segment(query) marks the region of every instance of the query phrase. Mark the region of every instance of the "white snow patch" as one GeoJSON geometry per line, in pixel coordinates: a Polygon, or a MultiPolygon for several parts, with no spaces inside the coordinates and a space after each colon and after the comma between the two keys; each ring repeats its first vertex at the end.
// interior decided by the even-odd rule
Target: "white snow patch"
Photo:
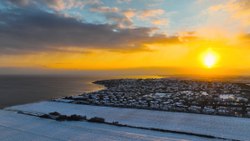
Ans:
{"type": "Polygon", "coordinates": [[[108,125],[95,123],[83,122],[60,122],[52,120],[39,118],[20,114],[10,111],[6,111],[0,110],[0,140],[3,141],[70,141],[131,141],[192,141],[198,141],[202,140],[207,141],[213,141],[210,139],[206,139],[198,137],[193,136],[183,135],[168,133],[156,132],[147,130],[135,129],[123,127],[119,127],[108,125]]]}
{"type": "Polygon", "coordinates": [[[155,93],[155,97],[156,96],[161,98],[164,97],[168,95],[172,95],[169,93],[155,93]]]}
{"type": "Polygon", "coordinates": [[[179,131],[196,133],[200,134],[209,135],[231,139],[246,140],[250,138],[249,130],[250,124],[250,119],[248,118],[227,117],[223,116],[217,116],[197,114],[186,113],[170,112],[158,111],[137,109],[121,108],[110,107],[98,106],[84,105],[45,101],[39,103],[29,104],[7,108],[8,109],[25,111],[47,113],[56,111],[62,114],[70,115],[75,114],[91,117],[97,116],[105,118],[106,121],[110,122],[117,121],[122,124],[125,124],[134,126],[154,128],[160,128],[162,129],[179,131]]]}
{"type": "Polygon", "coordinates": [[[204,91],[205,92],[201,92],[201,94],[205,96],[210,95],[208,93],[204,91]]]}
{"type": "Polygon", "coordinates": [[[60,98],[52,100],[58,102],[62,102],[69,103],[74,101],[75,100],[67,99],[60,98]]]}
{"type": "Polygon", "coordinates": [[[235,99],[235,96],[232,94],[223,94],[219,95],[219,98],[226,100],[229,99],[233,99],[231,100],[235,99]]]}

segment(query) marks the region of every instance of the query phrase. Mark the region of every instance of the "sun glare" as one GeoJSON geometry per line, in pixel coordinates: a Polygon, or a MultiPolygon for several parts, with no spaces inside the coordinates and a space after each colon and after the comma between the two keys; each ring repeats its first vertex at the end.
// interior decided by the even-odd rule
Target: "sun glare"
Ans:
{"type": "Polygon", "coordinates": [[[214,66],[217,62],[217,55],[214,53],[210,51],[208,52],[204,55],[203,60],[204,65],[208,68],[210,68],[214,67],[214,66]]]}

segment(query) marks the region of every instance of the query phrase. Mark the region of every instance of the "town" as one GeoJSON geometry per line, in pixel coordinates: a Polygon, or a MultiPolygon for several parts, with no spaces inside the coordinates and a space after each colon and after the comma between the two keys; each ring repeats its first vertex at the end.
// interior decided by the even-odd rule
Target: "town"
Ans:
{"type": "Polygon", "coordinates": [[[97,81],[93,83],[103,85],[107,88],[105,89],[93,92],[85,93],[78,96],[71,96],[60,99],[56,99],[56,101],[61,101],[73,103],[78,104],[86,104],[106,106],[133,108],[168,111],[175,112],[183,112],[205,114],[229,116],[244,117],[250,117],[250,88],[247,84],[240,83],[223,82],[211,81],[185,80],[173,79],[162,78],[160,79],[121,79],[107,80],[97,81]]]}

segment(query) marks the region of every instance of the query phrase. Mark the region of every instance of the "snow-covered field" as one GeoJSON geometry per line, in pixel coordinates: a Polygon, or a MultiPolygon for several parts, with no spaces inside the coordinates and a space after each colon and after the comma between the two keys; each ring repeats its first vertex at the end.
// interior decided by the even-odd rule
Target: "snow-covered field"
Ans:
{"type": "MultiPolygon", "coordinates": [[[[14,110],[30,112],[47,113],[56,111],[62,114],[70,115],[75,114],[91,117],[97,116],[105,118],[105,120],[109,122],[117,121],[120,123],[140,127],[159,128],[169,130],[187,132],[213,136],[231,139],[244,140],[250,140],[250,136],[249,132],[250,126],[250,119],[246,118],[229,117],[219,116],[205,115],[184,113],[157,111],[137,109],[120,108],[110,107],[97,106],[85,105],[81,105],[66,103],[45,101],[43,102],[23,105],[6,108],[6,110],[14,110]]],[[[132,130],[128,130],[128,134],[135,134],[132,130]]],[[[92,123],[81,122],[81,124],[90,124],[91,127],[92,123]]],[[[175,136],[184,136],[179,134],[172,134],[175,136]]],[[[60,125],[60,124],[64,125],[66,123],[61,123],[55,122],[60,125]]],[[[37,122],[31,123],[35,125],[38,124],[37,122]]],[[[112,128],[116,128],[121,129],[118,127],[112,126],[112,128]]],[[[144,139],[150,140],[149,136],[144,139]]],[[[143,132],[144,136],[149,134],[143,132]]],[[[197,138],[192,136],[188,137],[197,138]]],[[[44,120],[43,118],[38,120],[44,120]]],[[[139,138],[142,140],[144,138],[139,138]]]]}
{"type": "Polygon", "coordinates": [[[0,140],[3,141],[192,141],[214,141],[209,139],[193,136],[183,135],[168,133],[157,132],[148,130],[136,129],[124,127],[120,127],[102,124],[85,122],[60,122],[52,120],[39,118],[37,117],[20,114],[12,111],[8,111],[0,110],[0,140]]]}

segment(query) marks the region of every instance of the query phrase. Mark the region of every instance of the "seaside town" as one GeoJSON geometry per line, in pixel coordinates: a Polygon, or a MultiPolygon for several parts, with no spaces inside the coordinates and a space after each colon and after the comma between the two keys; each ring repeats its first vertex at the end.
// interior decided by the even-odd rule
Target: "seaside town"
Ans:
{"type": "Polygon", "coordinates": [[[93,83],[103,85],[107,88],[105,89],[93,92],[85,93],[78,96],[72,96],[66,97],[62,99],[56,99],[59,101],[68,102],[78,104],[84,104],[108,106],[132,108],[146,109],[153,110],[159,110],[177,112],[183,112],[204,114],[219,115],[229,116],[246,117],[250,117],[250,88],[247,84],[225,82],[207,81],[189,80],[169,79],[164,78],[160,79],[123,79],[107,80],[97,81],[93,83]]]}

